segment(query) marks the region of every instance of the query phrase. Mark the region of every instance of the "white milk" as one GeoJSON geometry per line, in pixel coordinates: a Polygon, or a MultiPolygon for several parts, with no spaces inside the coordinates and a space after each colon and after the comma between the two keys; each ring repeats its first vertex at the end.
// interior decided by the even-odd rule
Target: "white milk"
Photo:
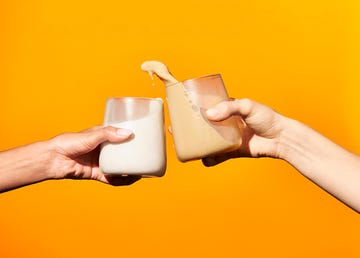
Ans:
{"type": "Polygon", "coordinates": [[[111,124],[108,125],[121,128],[131,129],[134,133],[132,138],[126,142],[120,143],[109,143],[109,142],[102,144],[99,160],[100,167],[105,174],[141,175],[144,176],[161,176],[165,173],[166,165],[165,142],[164,129],[163,125],[164,121],[162,105],[160,110],[155,110],[160,108],[159,107],[158,103],[151,103],[149,115],[141,119],[111,124]]]}

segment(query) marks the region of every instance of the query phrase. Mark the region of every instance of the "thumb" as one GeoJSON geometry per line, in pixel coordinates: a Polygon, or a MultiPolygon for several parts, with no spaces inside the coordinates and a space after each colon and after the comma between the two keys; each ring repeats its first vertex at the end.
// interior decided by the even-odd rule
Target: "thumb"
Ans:
{"type": "Polygon", "coordinates": [[[84,147],[82,151],[78,151],[81,152],[86,153],[94,149],[100,144],[106,141],[117,143],[123,142],[129,138],[133,133],[131,130],[122,128],[117,128],[109,126],[103,127],[97,126],[99,127],[94,127],[79,134],[78,136],[84,147]]]}
{"type": "Polygon", "coordinates": [[[233,115],[239,115],[244,118],[245,118],[250,115],[255,104],[255,102],[251,100],[247,99],[241,99],[239,100],[235,99],[233,100],[225,101],[221,102],[212,108],[207,110],[206,113],[208,119],[215,121],[221,121],[226,119],[233,115]]]}
{"type": "MultiPolygon", "coordinates": [[[[108,127],[103,127],[102,133],[100,133],[100,134],[97,140],[98,140],[98,144],[101,143],[106,140],[112,142],[116,143],[117,142],[122,142],[126,140],[131,136],[133,135],[133,131],[129,129],[112,127],[113,126],[106,126],[108,127]],[[103,137],[102,135],[103,133],[103,137]]],[[[94,140],[96,140],[96,135],[95,138],[94,140]]]]}

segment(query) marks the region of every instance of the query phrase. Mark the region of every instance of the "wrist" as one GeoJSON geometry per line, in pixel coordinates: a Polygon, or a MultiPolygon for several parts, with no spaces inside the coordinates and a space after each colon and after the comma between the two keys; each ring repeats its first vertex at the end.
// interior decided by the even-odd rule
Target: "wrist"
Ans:
{"type": "Polygon", "coordinates": [[[53,153],[51,149],[51,147],[48,141],[40,141],[32,144],[31,145],[33,152],[32,156],[33,155],[37,157],[32,162],[32,166],[34,171],[37,171],[42,180],[46,180],[53,179],[53,176],[51,172],[51,165],[53,161],[53,153]]]}
{"type": "Polygon", "coordinates": [[[47,146],[48,154],[47,160],[46,175],[48,179],[64,179],[72,168],[70,168],[68,163],[64,157],[63,151],[58,145],[56,142],[56,137],[44,142],[47,146]]]}
{"type": "Polygon", "coordinates": [[[283,117],[283,129],[280,135],[279,140],[278,153],[278,157],[292,164],[293,159],[300,156],[306,159],[311,157],[307,157],[312,153],[311,147],[307,143],[312,140],[309,138],[309,128],[305,125],[298,121],[287,117],[283,117]]]}

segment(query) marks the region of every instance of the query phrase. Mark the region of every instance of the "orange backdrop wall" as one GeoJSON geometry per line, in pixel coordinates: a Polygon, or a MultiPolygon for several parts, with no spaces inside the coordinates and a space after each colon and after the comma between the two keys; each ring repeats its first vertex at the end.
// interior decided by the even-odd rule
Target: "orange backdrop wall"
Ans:
{"type": "MultiPolygon", "coordinates": [[[[140,65],[144,60],[155,59],[165,62],[177,78],[182,79],[213,73],[221,73],[231,97],[247,97],[269,105],[283,114],[301,120],[343,146],[360,154],[360,68],[360,7],[357,0],[314,0],[198,1],[191,0],[173,1],[155,0],[151,1],[15,0],[0,2],[0,149],[4,150],[21,145],[49,138],[63,132],[77,131],[102,123],[106,98],[114,96],[128,96],[165,97],[165,90],[159,81],[153,88],[148,75],[140,71],[140,65]]],[[[167,133],[168,169],[164,178],[144,179],[129,187],[113,187],[93,181],[49,181],[0,194],[0,257],[68,258],[73,257],[273,257],[360,257],[359,237],[360,227],[359,215],[308,181],[284,161],[269,159],[236,159],[212,168],[204,168],[200,161],[181,163],[176,159],[171,137],[167,133]]]]}

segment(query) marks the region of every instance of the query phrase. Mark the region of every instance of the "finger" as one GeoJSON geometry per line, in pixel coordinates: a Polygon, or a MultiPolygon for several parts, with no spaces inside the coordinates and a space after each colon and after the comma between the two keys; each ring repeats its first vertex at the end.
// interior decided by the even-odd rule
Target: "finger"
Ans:
{"type": "Polygon", "coordinates": [[[133,131],[129,129],[112,127],[110,126],[108,126],[103,128],[103,132],[107,135],[106,136],[105,140],[112,142],[122,142],[128,139],[132,136],[133,136],[133,131]]]}
{"type": "Polygon", "coordinates": [[[136,182],[141,179],[141,176],[107,176],[106,174],[105,178],[106,182],[107,183],[114,186],[119,186],[130,185],[136,182]]]}
{"type": "Polygon", "coordinates": [[[227,156],[223,156],[221,157],[223,158],[219,159],[215,156],[211,156],[213,157],[207,157],[202,159],[202,161],[203,165],[207,167],[211,167],[219,164],[220,163],[221,163],[229,159],[227,156]]]}
{"type": "Polygon", "coordinates": [[[110,126],[105,126],[107,127],[98,127],[94,130],[87,133],[88,134],[87,139],[89,143],[96,146],[105,141],[114,142],[122,142],[128,139],[133,133],[131,130],[122,128],[118,128],[110,126]]]}
{"type": "Polygon", "coordinates": [[[117,128],[109,126],[105,127],[95,127],[78,134],[77,136],[86,148],[83,150],[85,153],[94,149],[100,144],[106,141],[115,142],[120,143],[118,142],[123,142],[129,138],[134,133],[130,130],[121,128],[117,128]]]}
{"type": "Polygon", "coordinates": [[[224,155],[213,156],[204,158],[202,160],[203,165],[207,167],[209,167],[214,166],[226,161],[227,160],[232,158],[228,155],[224,154],[224,155]]]}
{"type": "Polygon", "coordinates": [[[172,127],[170,125],[168,128],[169,133],[172,134],[172,127]]]}
{"type": "Polygon", "coordinates": [[[83,133],[81,132],[87,133],[88,132],[92,132],[99,129],[99,128],[103,128],[103,126],[98,125],[96,126],[95,126],[85,129],[79,132],[83,133]]]}
{"type": "Polygon", "coordinates": [[[240,151],[236,150],[228,153],[212,156],[203,158],[202,161],[203,164],[207,167],[209,167],[217,165],[226,161],[230,159],[240,157],[239,152],[240,151]]]}
{"type": "Polygon", "coordinates": [[[239,100],[231,100],[222,102],[212,108],[207,110],[206,113],[207,117],[211,120],[217,121],[221,121],[226,119],[233,115],[239,115],[245,118],[250,115],[253,111],[255,106],[259,104],[249,99],[241,99],[239,100]]]}

